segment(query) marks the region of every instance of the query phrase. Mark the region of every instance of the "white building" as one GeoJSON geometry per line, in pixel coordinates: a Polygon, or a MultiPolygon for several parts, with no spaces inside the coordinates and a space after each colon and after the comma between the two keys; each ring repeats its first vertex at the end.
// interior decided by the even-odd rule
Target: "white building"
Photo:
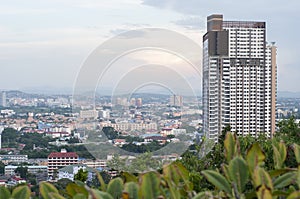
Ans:
{"type": "Polygon", "coordinates": [[[265,22],[229,21],[223,21],[223,15],[212,15],[207,18],[207,32],[203,38],[203,118],[203,129],[206,136],[217,141],[222,129],[229,124],[232,132],[237,132],[238,135],[250,135],[255,136],[261,132],[267,133],[268,137],[275,133],[276,93],[277,80],[276,49],[274,45],[266,45],[266,26],[265,22]]]}
{"type": "Polygon", "coordinates": [[[155,123],[131,123],[125,122],[115,123],[105,122],[101,122],[100,125],[101,128],[106,127],[113,127],[115,130],[120,131],[128,131],[128,130],[132,131],[139,130],[137,131],[146,130],[157,130],[157,124],[155,123]]]}
{"type": "Polygon", "coordinates": [[[80,118],[85,119],[96,119],[98,116],[98,111],[94,110],[81,110],[80,113],[80,118]]]}
{"type": "Polygon", "coordinates": [[[4,162],[8,162],[6,163],[11,162],[18,163],[27,162],[28,160],[28,156],[26,155],[0,155],[0,161],[4,162]]]}
{"type": "MultiPolygon", "coordinates": [[[[46,166],[24,166],[22,167],[27,167],[28,171],[28,173],[37,174],[35,173],[43,172],[47,172],[48,167],[46,166]]],[[[7,165],[9,166],[5,166],[5,175],[15,175],[15,170],[20,166],[7,165]]]]}
{"type": "Polygon", "coordinates": [[[59,180],[65,178],[70,180],[73,181],[75,176],[78,172],[81,169],[88,172],[87,181],[92,181],[93,175],[95,172],[96,171],[91,168],[90,168],[83,164],[76,164],[74,165],[70,165],[62,168],[58,170],[58,178],[59,180]]]}

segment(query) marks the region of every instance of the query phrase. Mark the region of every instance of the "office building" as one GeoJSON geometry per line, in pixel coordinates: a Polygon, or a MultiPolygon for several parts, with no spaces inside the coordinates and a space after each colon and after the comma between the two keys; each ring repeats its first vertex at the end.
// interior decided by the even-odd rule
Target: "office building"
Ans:
{"type": "Polygon", "coordinates": [[[224,21],[222,15],[212,15],[207,18],[207,32],[203,38],[203,129],[206,136],[216,141],[223,128],[230,124],[231,131],[243,136],[246,135],[256,136],[260,133],[266,133],[270,138],[274,134],[275,129],[277,73],[276,56],[276,46],[272,42],[269,46],[266,42],[266,22],[240,21],[224,21]]]}

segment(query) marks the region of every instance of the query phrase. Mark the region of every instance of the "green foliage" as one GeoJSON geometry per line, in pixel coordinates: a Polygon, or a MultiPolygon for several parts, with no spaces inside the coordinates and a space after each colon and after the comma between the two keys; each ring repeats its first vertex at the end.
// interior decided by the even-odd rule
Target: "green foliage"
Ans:
{"type": "Polygon", "coordinates": [[[108,193],[112,196],[113,196],[114,199],[120,199],[122,195],[122,192],[124,188],[123,182],[121,178],[116,178],[112,180],[111,180],[108,185],[107,189],[107,193],[108,193]]]}
{"type": "Polygon", "coordinates": [[[12,193],[12,198],[17,199],[29,199],[31,194],[30,190],[28,186],[20,186],[16,188],[15,188],[12,193]]]}
{"type": "Polygon", "coordinates": [[[82,182],[86,182],[86,181],[88,177],[88,172],[83,170],[81,167],[81,170],[80,168],[76,174],[75,173],[74,180],[78,180],[82,182]]]}
{"type": "MultiPolygon", "coordinates": [[[[238,139],[237,141],[231,133],[227,134],[224,142],[225,148],[225,156],[230,165],[222,165],[223,174],[213,170],[208,170],[201,172],[209,182],[213,184],[217,191],[212,191],[209,193],[216,197],[227,198],[251,198],[255,197],[263,199],[267,198],[277,198],[278,196],[285,197],[296,198],[298,193],[295,187],[300,188],[299,184],[300,180],[300,167],[296,168],[288,168],[284,167],[287,151],[286,145],[282,142],[278,142],[274,139],[272,145],[274,157],[273,166],[274,170],[269,171],[264,168],[265,166],[266,156],[259,144],[255,143],[250,147],[246,154],[246,160],[240,155],[239,148],[240,145],[238,139]]],[[[299,147],[294,144],[294,149],[296,160],[299,153],[299,147]]],[[[207,197],[203,192],[196,197],[201,198],[207,197]]]]}
{"type": "Polygon", "coordinates": [[[9,191],[7,190],[9,189],[4,188],[6,187],[0,186],[0,199],[5,199],[10,198],[10,194],[11,195],[9,191]]]}

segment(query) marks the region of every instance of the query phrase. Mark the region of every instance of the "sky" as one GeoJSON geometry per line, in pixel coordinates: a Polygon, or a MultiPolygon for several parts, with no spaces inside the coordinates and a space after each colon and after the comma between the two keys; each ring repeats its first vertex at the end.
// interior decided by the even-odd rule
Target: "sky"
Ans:
{"type": "MultiPolygon", "coordinates": [[[[300,92],[300,79],[298,75],[300,71],[300,66],[298,59],[300,52],[297,48],[300,43],[299,35],[300,30],[299,21],[300,2],[296,0],[290,0],[286,2],[277,0],[254,0],[250,1],[234,0],[213,1],[193,0],[186,1],[178,0],[80,0],[12,0],[8,1],[0,0],[0,90],[9,90],[14,89],[36,91],[69,91],[73,88],[80,73],[82,67],[92,52],[106,41],[110,40],[119,34],[131,30],[137,30],[143,28],[160,28],[175,31],[189,38],[201,46],[206,27],[206,16],[216,13],[224,15],[224,20],[267,21],[267,40],[271,42],[275,41],[278,48],[278,91],[300,92]]],[[[165,53],[148,52],[128,56],[124,58],[119,67],[123,65],[142,64],[136,61],[147,57],[147,61],[142,62],[150,64],[154,60],[159,59],[160,64],[165,64],[165,60],[168,60],[166,64],[175,64],[176,59],[165,53]]],[[[198,56],[202,56],[200,51],[198,56]]],[[[195,82],[199,80],[197,76],[195,82]]]]}

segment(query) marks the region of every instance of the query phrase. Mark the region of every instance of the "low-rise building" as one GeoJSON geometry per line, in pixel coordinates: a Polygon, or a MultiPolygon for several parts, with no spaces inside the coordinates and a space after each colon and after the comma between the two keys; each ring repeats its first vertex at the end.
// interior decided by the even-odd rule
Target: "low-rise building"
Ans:
{"type": "MultiPolygon", "coordinates": [[[[27,167],[28,171],[28,173],[30,173],[35,174],[40,172],[42,173],[47,172],[48,167],[46,166],[37,166],[33,165],[35,166],[24,166],[22,167],[27,167]]],[[[5,175],[15,175],[15,170],[20,166],[9,165],[7,166],[5,166],[5,170],[4,171],[5,175]]]]}
{"type": "Polygon", "coordinates": [[[12,162],[14,163],[18,163],[27,162],[28,160],[28,155],[0,155],[0,161],[1,161],[5,164],[12,162]]]}

